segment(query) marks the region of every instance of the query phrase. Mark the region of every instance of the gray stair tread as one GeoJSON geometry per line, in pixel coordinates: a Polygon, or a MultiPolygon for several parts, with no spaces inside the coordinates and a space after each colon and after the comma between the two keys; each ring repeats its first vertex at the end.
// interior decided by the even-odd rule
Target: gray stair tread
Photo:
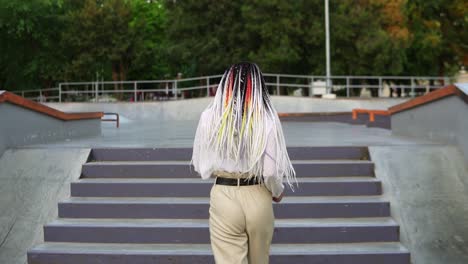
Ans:
{"type": "MultiPolygon", "coordinates": [[[[140,197],[136,198],[130,197],[72,197],[60,203],[87,203],[91,204],[98,203],[121,204],[133,203],[138,204],[142,203],[155,204],[209,204],[209,197],[189,197],[185,198],[169,197],[140,197]]],[[[282,204],[305,203],[376,203],[389,202],[386,200],[380,196],[330,196],[324,197],[320,196],[316,197],[310,196],[283,197],[282,204]]]]}
{"type": "MultiPolygon", "coordinates": [[[[209,225],[207,219],[92,219],[86,218],[82,219],[68,218],[62,218],[54,220],[46,226],[78,226],[82,227],[86,226],[101,227],[152,227],[156,228],[161,227],[176,227],[207,228],[209,225]]],[[[348,227],[383,226],[399,226],[392,218],[386,217],[380,218],[326,218],[318,219],[314,218],[294,219],[275,219],[275,227],[279,228],[300,227],[348,227]]]]}
{"type": "MultiPolygon", "coordinates": [[[[213,178],[206,180],[199,179],[193,178],[82,178],[75,182],[82,183],[182,183],[198,184],[215,183],[213,178]]],[[[365,176],[359,177],[352,176],[354,177],[297,177],[297,183],[330,182],[380,182],[380,180],[374,177],[365,176]]]]}
{"type": "MultiPolygon", "coordinates": [[[[128,254],[175,255],[205,255],[212,254],[210,245],[206,244],[123,244],[101,243],[75,243],[53,242],[42,243],[29,250],[30,253],[50,253],[95,254],[128,254]]],[[[271,255],[287,255],[294,254],[305,255],[328,254],[337,254],[341,255],[350,254],[380,254],[387,253],[406,254],[410,252],[400,243],[396,242],[380,242],[378,243],[357,243],[335,244],[273,244],[271,250],[271,255]]]]}
{"type": "MultiPolygon", "coordinates": [[[[187,165],[191,165],[189,161],[175,161],[166,160],[162,161],[95,161],[89,162],[84,165],[89,166],[98,165],[187,165]]],[[[369,160],[361,160],[339,159],[328,159],[326,160],[291,160],[292,164],[334,164],[338,163],[340,164],[344,163],[349,164],[373,164],[373,161],[369,160]]]]}

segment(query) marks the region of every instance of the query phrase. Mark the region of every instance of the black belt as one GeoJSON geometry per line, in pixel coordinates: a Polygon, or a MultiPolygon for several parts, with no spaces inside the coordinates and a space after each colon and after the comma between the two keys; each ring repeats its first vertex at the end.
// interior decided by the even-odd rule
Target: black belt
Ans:
{"type": "Polygon", "coordinates": [[[249,179],[241,179],[227,178],[217,177],[216,180],[216,184],[222,185],[235,186],[244,186],[260,184],[260,179],[256,177],[249,179]]]}

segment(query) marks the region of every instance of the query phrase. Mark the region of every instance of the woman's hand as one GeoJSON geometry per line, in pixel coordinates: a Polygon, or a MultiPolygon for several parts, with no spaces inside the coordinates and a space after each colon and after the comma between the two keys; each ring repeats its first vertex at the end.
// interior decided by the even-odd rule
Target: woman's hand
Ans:
{"type": "Polygon", "coordinates": [[[279,197],[273,197],[272,200],[277,203],[281,202],[282,199],[284,195],[284,193],[283,191],[279,197]]]}

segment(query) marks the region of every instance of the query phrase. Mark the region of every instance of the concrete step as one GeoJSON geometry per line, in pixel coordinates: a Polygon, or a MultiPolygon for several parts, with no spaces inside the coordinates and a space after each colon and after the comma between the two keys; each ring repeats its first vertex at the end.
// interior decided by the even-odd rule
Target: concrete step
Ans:
{"type": "MultiPolygon", "coordinates": [[[[148,179],[89,179],[85,178],[71,183],[71,195],[78,197],[208,197],[213,184],[213,180],[204,181],[201,179],[185,178],[173,179],[168,178],[158,179],[159,178],[148,179]]],[[[374,178],[367,177],[333,178],[300,178],[298,181],[298,186],[293,192],[290,188],[286,188],[286,195],[291,196],[347,196],[370,195],[379,195],[382,193],[381,182],[374,178]]],[[[236,185],[227,188],[238,188],[236,185]]],[[[253,187],[241,187],[244,188],[255,188],[253,187]]]]}
{"type": "MultiPolygon", "coordinates": [[[[208,220],[204,219],[139,219],[135,220],[127,219],[59,219],[44,226],[44,241],[49,242],[70,242],[93,243],[193,243],[197,244],[210,243],[208,220]]],[[[275,221],[275,230],[272,243],[345,243],[368,242],[394,242],[399,241],[399,227],[391,218],[373,218],[371,219],[280,219],[275,221]]]]}
{"type": "MultiPolygon", "coordinates": [[[[209,198],[199,198],[193,197],[181,198],[96,198],[73,197],[65,201],[59,203],[58,208],[59,217],[64,218],[163,218],[180,219],[193,218],[204,219],[208,218],[209,198]]],[[[384,200],[378,196],[360,197],[353,197],[344,196],[340,197],[285,197],[281,203],[273,203],[276,218],[338,218],[361,217],[386,217],[390,216],[390,209],[389,202],[384,200]]]]}
{"type": "MultiPolygon", "coordinates": [[[[53,264],[57,263],[64,264],[101,263],[124,264],[145,264],[149,263],[168,264],[214,264],[212,253],[208,244],[109,244],[84,243],[43,243],[29,250],[27,254],[29,264],[53,264]]],[[[410,264],[410,253],[399,243],[352,243],[346,244],[273,244],[271,249],[270,264],[299,263],[319,263],[348,264],[352,263],[367,264],[410,264]]]]}
{"type": "MultiPolygon", "coordinates": [[[[87,178],[176,178],[199,177],[188,161],[150,161],[148,162],[93,162],[87,163],[82,166],[82,177],[87,178]]],[[[362,160],[296,160],[292,162],[295,170],[298,177],[330,177],[353,176],[374,176],[374,162],[362,160]]]]}
{"type": "MultiPolygon", "coordinates": [[[[94,148],[91,152],[91,160],[96,161],[161,161],[165,160],[182,161],[186,161],[191,160],[192,152],[192,148],[94,148]]],[[[346,146],[342,147],[338,146],[333,146],[329,147],[288,147],[288,154],[292,160],[329,159],[352,159],[356,160],[367,159],[369,158],[367,147],[353,146],[346,146]]]]}

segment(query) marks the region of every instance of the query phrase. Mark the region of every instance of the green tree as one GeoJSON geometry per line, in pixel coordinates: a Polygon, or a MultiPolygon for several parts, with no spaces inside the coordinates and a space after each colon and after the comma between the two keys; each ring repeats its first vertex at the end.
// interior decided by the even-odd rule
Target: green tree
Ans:
{"type": "Polygon", "coordinates": [[[129,24],[129,30],[132,35],[132,59],[128,75],[129,79],[141,79],[145,80],[152,79],[158,79],[167,77],[169,73],[168,56],[168,39],[166,35],[167,17],[165,8],[161,1],[153,1],[137,0],[131,2],[133,16],[129,24]]]}
{"type": "MultiPolygon", "coordinates": [[[[333,74],[338,75],[398,75],[403,73],[403,67],[405,60],[405,46],[408,40],[403,36],[396,35],[389,30],[393,26],[391,21],[385,20],[388,18],[385,14],[385,1],[365,0],[355,1],[347,0],[335,2],[331,7],[334,11],[331,15],[331,36],[332,56],[333,60],[332,69],[333,74]]],[[[397,15],[402,11],[393,9],[392,16],[397,15]]]]}
{"type": "Polygon", "coordinates": [[[159,1],[136,0],[132,1],[122,0],[86,0],[80,4],[74,1],[68,3],[75,8],[66,15],[67,30],[62,33],[63,40],[70,53],[70,61],[66,67],[67,79],[80,80],[92,80],[98,75],[107,79],[111,78],[115,81],[124,81],[130,77],[134,79],[148,79],[161,77],[167,72],[165,50],[166,41],[164,29],[165,21],[165,14],[163,6],[159,1]]]}
{"type": "Polygon", "coordinates": [[[0,89],[7,89],[11,90],[22,89],[30,89],[40,87],[51,87],[59,77],[64,60],[63,56],[58,52],[59,40],[61,26],[59,22],[59,16],[62,11],[61,6],[61,1],[55,0],[22,0],[14,1],[0,0],[0,89]]]}
{"type": "Polygon", "coordinates": [[[417,0],[406,2],[406,14],[409,26],[411,38],[411,44],[407,52],[409,58],[406,67],[408,70],[409,74],[422,75],[449,75],[458,70],[461,65],[466,65],[468,58],[468,30],[467,26],[468,20],[468,2],[461,0],[436,0],[426,1],[417,0]]]}
{"type": "Polygon", "coordinates": [[[119,0],[98,1],[94,0],[85,0],[79,8],[73,9],[66,15],[65,20],[67,24],[67,30],[63,32],[62,38],[66,47],[71,51],[70,56],[70,60],[66,67],[66,71],[67,79],[92,80],[98,75],[103,75],[108,78],[110,76],[114,81],[125,80],[128,69],[131,45],[131,40],[128,26],[131,20],[131,10],[127,1],[119,0]]]}

